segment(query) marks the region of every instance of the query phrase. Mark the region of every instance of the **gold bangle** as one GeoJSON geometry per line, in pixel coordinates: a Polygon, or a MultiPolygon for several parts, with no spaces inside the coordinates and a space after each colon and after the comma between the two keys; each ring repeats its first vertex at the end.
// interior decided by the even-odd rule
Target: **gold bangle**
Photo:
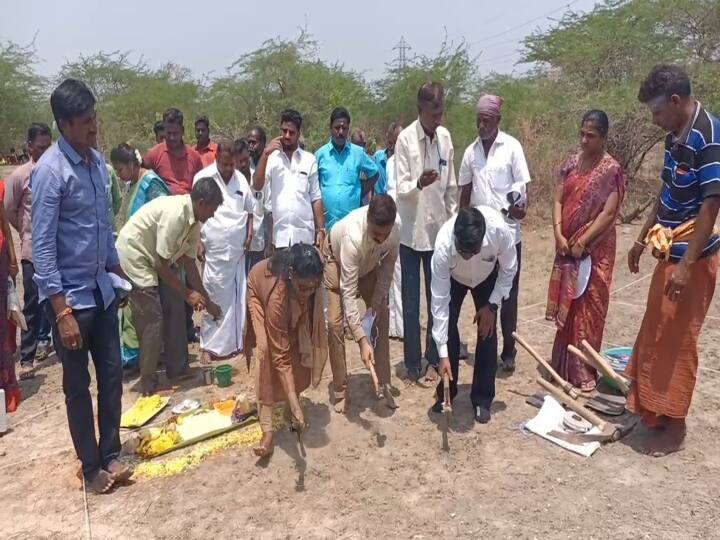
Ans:
{"type": "Polygon", "coordinates": [[[69,315],[72,315],[73,311],[71,307],[65,307],[56,317],[56,324],[58,323],[64,318],[69,315]]]}

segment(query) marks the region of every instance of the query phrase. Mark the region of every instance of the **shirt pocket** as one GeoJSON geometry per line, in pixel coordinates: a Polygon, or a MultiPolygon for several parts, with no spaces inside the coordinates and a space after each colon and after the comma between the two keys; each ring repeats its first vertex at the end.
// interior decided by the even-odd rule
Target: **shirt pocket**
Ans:
{"type": "Polygon", "coordinates": [[[309,193],[309,178],[308,173],[304,172],[298,172],[296,175],[296,184],[298,192],[303,195],[309,193]]]}
{"type": "Polygon", "coordinates": [[[511,189],[511,173],[509,164],[497,165],[494,164],[487,167],[485,173],[490,186],[499,191],[504,192],[509,192],[511,189]]]}

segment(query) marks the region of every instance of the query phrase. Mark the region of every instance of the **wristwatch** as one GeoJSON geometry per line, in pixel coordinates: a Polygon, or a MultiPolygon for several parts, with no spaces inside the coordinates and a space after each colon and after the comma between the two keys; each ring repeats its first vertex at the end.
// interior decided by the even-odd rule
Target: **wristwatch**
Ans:
{"type": "Polygon", "coordinates": [[[488,306],[491,311],[495,313],[498,311],[499,307],[497,304],[493,303],[488,303],[488,306]]]}

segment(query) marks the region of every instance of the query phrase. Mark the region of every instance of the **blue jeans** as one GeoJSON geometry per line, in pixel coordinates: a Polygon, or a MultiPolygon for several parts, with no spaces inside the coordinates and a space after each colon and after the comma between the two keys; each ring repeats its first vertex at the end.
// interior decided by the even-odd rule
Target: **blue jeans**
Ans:
{"type": "Polygon", "coordinates": [[[428,322],[426,331],[425,350],[425,357],[429,365],[437,367],[438,363],[438,355],[436,345],[432,337],[431,290],[431,267],[432,251],[416,251],[402,244],[399,251],[402,271],[401,291],[403,311],[404,341],[404,364],[409,377],[418,378],[422,369],[421,362],[422,355],[421,344],[420,313],[420,266],[422,262],[425,284],[425,291],[428,322]]]}

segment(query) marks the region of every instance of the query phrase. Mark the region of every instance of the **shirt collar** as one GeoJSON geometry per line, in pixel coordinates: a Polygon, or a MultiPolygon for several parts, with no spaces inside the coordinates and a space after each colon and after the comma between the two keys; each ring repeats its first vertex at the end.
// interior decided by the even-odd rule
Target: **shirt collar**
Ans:
{"type": "MultiPolygon", "coordinates": [[[[160,144],[162,144],[164,153],[165,152],[172,156],[174,154],[171,154],[166,142],[164,142],[160,144]]],[[[187,145],[183,143],[182,148],[183,152],[183,156],[187,154],[187,145]]]]}
{"type": "Polygon", "coordinates": [[[682,141],[685,144],[687,144],[690,134],[692,130],[697,122],[701,108],[701,103],[695,100],[695,110],[693,116],[689,120],[687,124],[683,129],[683,130],[676,139],[673,134],[673,140],[676,142],[682,141]]]}
{"type": "MultiPolygon", "coordinates": [[[[506,134],[500,130],[498,130],[498,133],[493,143],[493,147],[495,144],[500,145],[507,143],[506,142],[506,134]]],[[[479,136],[475,139],[475,144],[477,145],[482,146],[482,141],[479,136]]]]}
{"type": "MultiPolygon", "coordinates": [[[[84,159],[70,144],[64,137],[61,133],[58,139],[58,145],[60,149],[71,162],[75,165],[82,163],[84,159]]],[[[90,149],[89,154],[91,162],[95,163],[98,161],[92,148],[90,149]]]]}
{"type": "Polygon", "coordinates": [[[437,129],[432,138],[428,135],[426,133],[423,127],[419,117],[417,118],[416,125],[416,129],[419,142],[420,141],[427,139],[432,142],[437,141],[438,137],[437,129]]]}
{"type": "Polygon", "coordinates": [[[189,225],[192,226],[196,223],[196,219],[194,215],[193,206],[191,195],[187,194],[182,196],[185,197],[185,213],[186,213],[189,225]]]}
{"type": "Polygon", "coordinates": [[[339,152],[333,143],[332,138],[330,138],[328,145],[329,143],[330,152],[331,152],[335,151],[338,155],[342,155],[343,154],[350,149],[350,144],[346,139],[344,146],[339,152]]]}

